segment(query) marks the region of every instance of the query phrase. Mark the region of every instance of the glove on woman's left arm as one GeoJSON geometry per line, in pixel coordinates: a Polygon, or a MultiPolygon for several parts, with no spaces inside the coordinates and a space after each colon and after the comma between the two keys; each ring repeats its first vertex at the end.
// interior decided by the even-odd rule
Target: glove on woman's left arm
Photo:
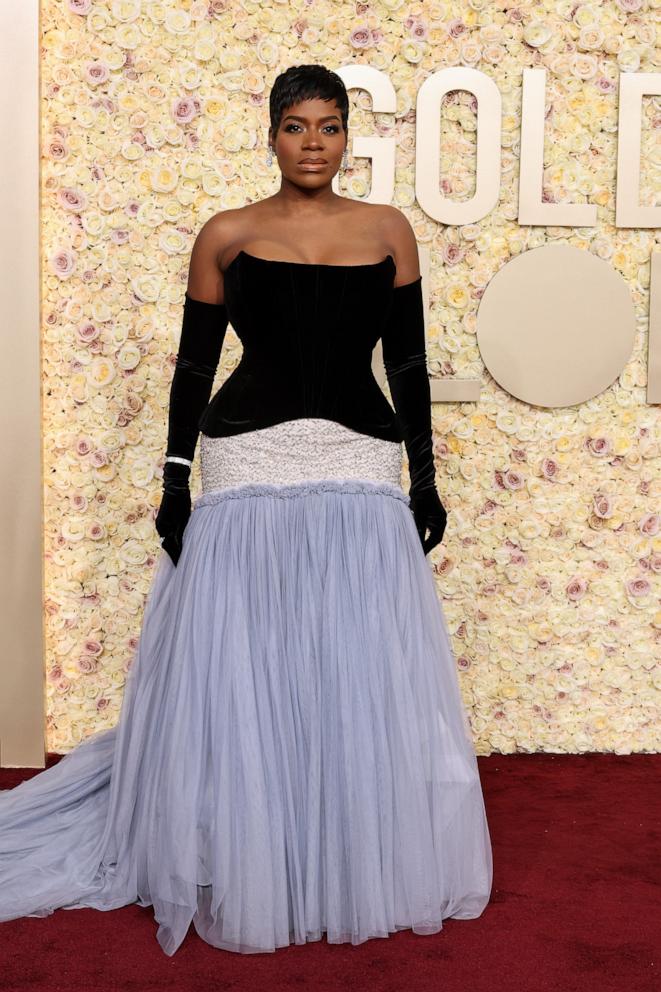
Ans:
{"type": "Polygon", "coordinates": [[[442,540],[447,520],[447,515],[436,489],[432,430],[430,385],[427,371],[422,281],[421,276],[413,282],[394,288],[392,306],[382,337],[382,348],[385,370],[394,407],[402,426],[411,482],[409,493],[410,505],[425,555],[442,540]],[[429,538],[424,536],[429,529],[429,538]]]}
{"type": "Polygon", "coordinates": [[[155,523],[156,529],[162,539],[162,545],[176,565],[182,549],[183,533],[191,512],[189,479],[199,432],[198,422],[209,401],[228,323],[228,314],[225,304],[216,304],[195,300],[186,291],[184,304],[182,327],[176,364],[170,392],[168,430],[166,457],[176,457],[182,461],[165,461],[163,473],[163,497],[155,523]]]}

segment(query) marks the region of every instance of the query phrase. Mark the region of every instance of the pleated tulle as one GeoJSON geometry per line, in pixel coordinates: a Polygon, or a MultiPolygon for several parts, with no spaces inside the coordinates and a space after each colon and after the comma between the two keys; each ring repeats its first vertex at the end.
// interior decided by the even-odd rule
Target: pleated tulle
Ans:
{"type": "Polygon", "coordinates": [[[133,902],[154,906],[158,942],[169,956],[176,952],[192,922],[200,937],[218,947],[249,954],[321,938],[357,943],[407,927],[423,935],[440,931],[443,918],[479,917],[489,899],[492,879],[491,847],[475,755],[459,691],[453,655],[433,579],[403,490],[386,483],[327,480],[281,486],[256,484],[208,492],[198,499],[188,524],[178,567],[161,551],[145,608],[139,646],[129,673],[118,726],[89,737],[50,768],[0,796],[0,920],[46,915],[58,907],[112,909],[133,902]]]}

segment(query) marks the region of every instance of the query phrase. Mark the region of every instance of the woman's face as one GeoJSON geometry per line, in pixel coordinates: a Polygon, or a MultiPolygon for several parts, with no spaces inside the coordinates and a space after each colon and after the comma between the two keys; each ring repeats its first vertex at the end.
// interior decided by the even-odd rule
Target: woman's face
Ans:
{"type": "Polygon", "coordinates": [[[346,143],[346,135],[343,128],[340,111],[335,100],[329,101],[316,98],[295,103],[283,112],[275,140],[271,139],[283,176],[300,185],[317,186],[328,184],[339,170],[346,143]],[[310,166],[306,164],[305,159],[317,160],[317,164],[310,166]]]}

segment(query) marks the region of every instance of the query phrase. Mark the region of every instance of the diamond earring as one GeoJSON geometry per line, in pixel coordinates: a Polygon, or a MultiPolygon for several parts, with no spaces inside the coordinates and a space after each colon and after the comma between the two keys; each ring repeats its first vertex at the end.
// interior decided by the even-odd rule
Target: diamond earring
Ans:
{"type": "Polygon", "coordinates": [[[266,161],[267,166],[271,167],[273,163],[272,146],[269,145],[268,149],[268,153],[266,161]]]}
{"type": "Polygon", "coordinates": [[[348,165],[348,151],[346,147],[343,154],[342,165],[342,169],[346,169],[348,165]]]}

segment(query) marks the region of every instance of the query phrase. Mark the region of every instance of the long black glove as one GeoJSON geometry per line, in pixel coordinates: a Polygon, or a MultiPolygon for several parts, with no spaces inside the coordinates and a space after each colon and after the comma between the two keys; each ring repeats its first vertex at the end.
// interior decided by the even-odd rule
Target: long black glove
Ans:
{"type": "Polygon", "coordinates": [[[228,323],[228,314],[225,304],[213,304],[193,299],[186,292],[184,301],[182,327],[177,358],[170,393],[168,431],[166,457],[174,456],[182,461],[165,461],[163,473],[163,496],[155,523],[163,547],[176,565],[182,550],[183,534],[191,512],[189,481],[199,430],[198,423],[209,401],[228,323]]]}
{"type": "Polygon", "coordinates": [[[447,515],[436,490],[432,430],[430,385],[427,371],[422,280],[420,276],[415,282],[394,288],[392,306],[382,337],[382,350],[385,370],[394,407],[401,424],[409,464],[410,484],[410,505],[425,555],[442,540],[447,520],[447,515]],[[424,537],[429,529],[429,537],[424,537]]]}

